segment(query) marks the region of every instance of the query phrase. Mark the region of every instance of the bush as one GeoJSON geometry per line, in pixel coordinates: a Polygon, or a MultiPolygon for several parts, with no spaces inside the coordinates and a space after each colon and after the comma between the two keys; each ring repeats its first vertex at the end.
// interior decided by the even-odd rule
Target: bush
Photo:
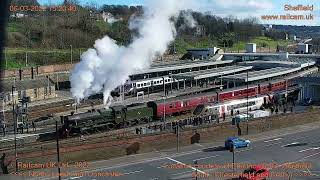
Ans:
{"type": "Polygon", "coordinates": [[[138,152],[140,148],[140,144],[137,142],[132,143],[134,144],[129,145],[126,149],[126,151],[127,155],[136,154],[138,153],[136,152],[138,152]]]}

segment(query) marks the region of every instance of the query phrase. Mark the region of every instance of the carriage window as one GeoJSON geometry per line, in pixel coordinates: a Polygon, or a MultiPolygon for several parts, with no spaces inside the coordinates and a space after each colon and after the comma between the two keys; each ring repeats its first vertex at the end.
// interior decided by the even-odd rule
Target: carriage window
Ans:
{"type": "Polygon", "coordinates": [[[137,84],[137,87],[140,87],[140,84],[137,84]]]}
{"type": "Polygon", "coordinates": [[[148,83],[144,83],[144,86],[148,85],[146,84],[148,83]]]}

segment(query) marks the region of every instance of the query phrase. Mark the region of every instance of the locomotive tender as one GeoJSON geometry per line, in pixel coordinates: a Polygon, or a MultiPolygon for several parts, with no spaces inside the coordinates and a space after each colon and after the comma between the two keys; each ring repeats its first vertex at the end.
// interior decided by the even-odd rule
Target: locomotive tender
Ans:
{"type": "MultiPolygon", "coordinates": [[[[112,107],[107,110],[101,110],[62,117],[64,124],[63,128],[67,128],[71,129],[71,132],[80,133],[84,131],[91,132],[114,129],[132,126],[135,125],[160,120],[164,115],[168,116],[177,115],[188,112],[190,112],[195,109],[200,105],[217,104],[226,104],[226,102],[233,102],[233,107],[241,106],[242,101],[231,101],[242,99],[247,97],[251,98],[257,98],[257,96],[263,97],[263,103],[267,102],[270,97],[275,93],[282,93],[292,86],[294,86],[290,80],[280,80],[275,82],[255,85],[252,85],[247,88],[240,88],[230,89],[223,91],[209,92],[191,96],[186,96],[167,99],[165,103],[161,100],[157,101],[151,101],[144,105],[139,105],[134,107],[126,106],[120,106],[112,107]]],[[[218,109],[217,115],[221,117],[223,113],[230,114],[231,108],[219,108],[218,109]]],[[[259,102],[261,105],[261,98],[259,102]]]]}

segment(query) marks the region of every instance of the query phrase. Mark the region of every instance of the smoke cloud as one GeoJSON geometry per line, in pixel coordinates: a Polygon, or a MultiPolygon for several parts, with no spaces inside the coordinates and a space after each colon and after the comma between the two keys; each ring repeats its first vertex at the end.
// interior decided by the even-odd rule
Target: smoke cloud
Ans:
{"type": "MultiPolygon", "coordinates": [[[[182,10],[192,9],[189,7],[194,7],[196,0],[186,0],[182,1],[178,0],[146,0],[144,4],[144,14],[139,19],[135,19],[130,22],[130,28],[134,28],[138,30],[138,36],[133,38],[132,43],[127,46],[120,46],[116,44],[116,41],[107,36],[101,39],[95,41],[94,48],[89,49],[81,55],[81,61],[75,65],[70,77],[71,87],[71,92],[73,96],[78,102],[82,99],[96,93],[103,91],[104,99],[104,103],[107,108],[110,104],[112,99],[110,95],[111,91],[127,81],[129,75],[136,71],[149,67],[157,54],[163,55],[171,41],[175,38],[176,32],[172,18],[176,19],[182,10]]],[[[193,21],[188,16],[188,23],[193,21]]]]}

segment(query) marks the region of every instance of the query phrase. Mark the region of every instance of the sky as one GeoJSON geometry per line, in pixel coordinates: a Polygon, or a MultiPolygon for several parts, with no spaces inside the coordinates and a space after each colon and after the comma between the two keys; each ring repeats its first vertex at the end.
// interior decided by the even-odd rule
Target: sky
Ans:
{"type": "MultiPolygon", "coordinates": [[[[253,17],[257,17],[260,23],[265,24],[275,24],[298,25],[305,25],[320,26],[320,0],[195,0],[199,5],[197,8],[203,12],[210,11],[212,14],[224,17],[231,16],[229,15],[239,18],[253,17]],[[310,14],[313,15],[313,20],[262,20],[261,16],[266,15],[288,15],[286,14],[295,15],[301,15],[305,16],[310,14]],[[297,5],[309,6],[313,5],[313,11],[284,11],[284,5],[298,6],[297,5]]],[[[145,0],[78,0],[81,4],[94,3],[100,6],[104,4],[125,5],[143,5],[145,0]]],[[[43,5],[51,3],[52,4],[58,4],[64,1],[62,0],[38,0],[39,3],[43,5]]],[[[180,0],[182,4],[184,0],[180,0]]]]}

